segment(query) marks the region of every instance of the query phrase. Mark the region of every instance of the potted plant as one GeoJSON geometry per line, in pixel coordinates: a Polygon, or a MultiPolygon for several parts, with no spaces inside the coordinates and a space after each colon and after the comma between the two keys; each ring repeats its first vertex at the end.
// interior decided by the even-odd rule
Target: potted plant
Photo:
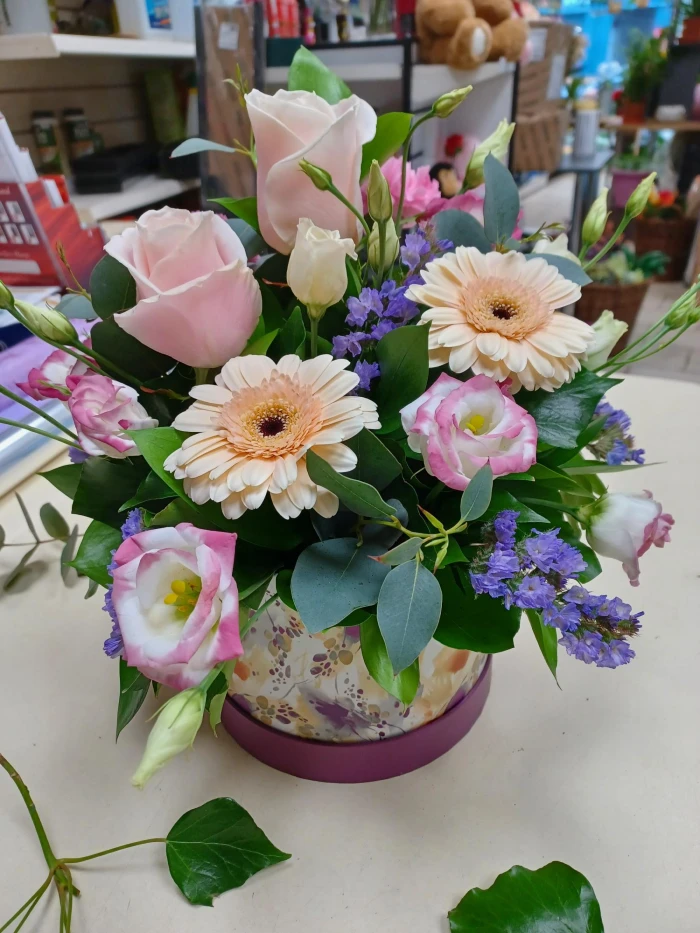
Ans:
{"type": "Polygon", "coordinates": [[[669,190],[658,190],[654,187],[643,212],[636,220],[634,233],[636,250],[640,254],[655,251],[663,252],[669,258],[665,273],[658,277],[663,281],[677,281],[682,279],[689,256],[696,220],[685,215],[685,200],[678,192],[669,190]]]}
{"type": "Polygon", "coordinates": [[[623,97],[620,111],[624,123],[642,123],[647,113],[652,109],[652,98],[660,85],[666,72],[667,62],[664,41],[661,37],[645,37],[640,33],[632,37],[628,51],[628,61],[623,84],[623,97]]]}
{"type": "Polygon", "coordinates": [[[621,153],[615,156],[612,163],[611,197],[613,208],[623,208],[632,193],[642,180],[650,172],[650,156],[647,151],[646,147],[641,147],[638,153],[621,153]]]}
{"type": "Polygon", "coordinates": [[[700,0],[687,0],[682,5],[682,9],[684,16],[682,33],[679,42],[682,44],[700,44],[700,0]]]}

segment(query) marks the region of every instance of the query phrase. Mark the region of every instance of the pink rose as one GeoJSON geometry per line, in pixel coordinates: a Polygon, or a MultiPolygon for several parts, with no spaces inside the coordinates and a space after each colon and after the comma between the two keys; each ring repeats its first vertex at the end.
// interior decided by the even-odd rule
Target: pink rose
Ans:
{"type": "Polygon", "coordinates": [[[188,522],[176,526],[147,530],[131,536],[120,545],[114,556],[112,600],[123,642],[125,658],[129,666],[137,668],[149,678],[179,691],[199,684],[216,665],[244,654],[239,631],[238,589],[232,575],[237,534],[201,530],[188,522]]]}
{"type": "MultiPolygon", "coordinates": [[[[430,178],[428,166],[421,166],[415,171],[409,163],[407,167],[405,195],[402,213],[405,218],[413,217],[424,213],[430,204],[441,198],[439,185],[437,181],[430,178]]],[[[382,172],[388,183],[394,207],[394,218],[396,218],[401,189],[401,177],[402,161],[400,157],[396,156],[386,161],[381,168],[382,172]]]]}
{"type": "Polygon", "coordinates": [[[126,435],[125,431],[157,427],[159,421],[150,417],[144,407],[139,403],[137,390],[91,371],[80,377],[72,375],[67,377],[67,387],[71,393],[67,401],[81,444],[86,453],[92,456],[106,455],[119,459],[140,453],[135,443],[126,435]]]}
{"type": "Polygon", "coordinates": [[[515,402],[506,389],[485,375],[477,375],[464,382],[443,373],[422,396],[401,410],[402,425],[407,434],[409,447],[422,454],[427,472],[436,477],[452,489],[464,490],[478,469],[489,463],[495,476],[526,471],[536,460],[537,429],[533,418],[515,402]]]}
{"type": "Polygon", "coordinates": [[[356,208],[361,208],[360,177],[362,146],[374,137],[376,130],[376,114],[369,104],[354,95],[331,105],[312,92],[278,90],[272,97],[256,89],[246,95],[247,109],[254,135],[257,157],[257,205],[260,230],[267,243],[280,253],[289,254],[294,245],[299,219],[305,217],[321,228],[338,231],[341,237],[359,241],[360,233],[356,217],[328,191],[319,191],[298,166],[302,158],[330,172],[335,186],[356,208]]]}
{"type": "Polygon", "coordinates": [[[591,506],[581,511],[585,524],[589,543],[598,554],[620,560],[632,586],[639,586],[639,558],[653,545],[661,547],[670,542],[670,530],[674,523],[672,516],[663,512],[661,504],[653,499],[651,492],[645,490],[642,494],[632,495],[614,493],[603,496],[591,506]]]}
{"type": "Polygon", "coordinates": [[[140,217],[135,226],[110,240],[104,249],[127,268],[136,282],[138,302],[134,308],[114,315],[119,326],[146,346],[193,367],[216,368],[242,352],[258,321],[262,307],[261,289],[248,266],[245,250],[240,240],[224,219],[211,212],[192,212],[166,207],[156,211],[148,211],[140,217]]]}
{"type": "MultiPolygon", "coordinates": [[[[78,360],[73,356],[58,348],[48,356],[39,367],[32,368],[27,375],[27,381],[17,384],[20,389],[33,399],[38,400],[55,398],[65,401],[70,393],[66,383],[69,376],[80,376],[89,370],[87,365],[78,360]]],[[[90,346],[89,339],[85,345],[90,346]]]]}

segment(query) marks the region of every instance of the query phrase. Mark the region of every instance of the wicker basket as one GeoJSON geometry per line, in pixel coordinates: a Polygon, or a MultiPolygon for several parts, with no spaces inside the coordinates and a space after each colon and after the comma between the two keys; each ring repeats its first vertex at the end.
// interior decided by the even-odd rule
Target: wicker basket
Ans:
{"type": "Polygon", "coordinates": [[[564,108],[555,111],[538,115],[521,115],[517,117],[513,146],[513,171],[524,172],[532,171],[553,172],[558,166],[561,159],[562,144],[564,135],[568,126],[568,111],[564,108]]]}
{"type": "Polygon", "coordinates": [[[695,224],[695,220],[680,216],[670,218],[646,217],[642,216],[638,217],[635,224],[635,244],[637,256],[657,249],[666,254],[670,259],[665,274],[656,277],[661,281],[677,281],[683,278],[693,239],[695,224]]]}
{"type": "Polygon", "coordinates": [[[582,296],[575,307],[575,316],[589,324],[593,324],[604,310],[612,310],[616,319],[624,321],[629,325],[627,331],[613,348],[612,355],[624,349],[633,330],[639,310],[647,292],[650,282],[646,281],[638,284],[609,284],[593,282],[582,288],[582,296]]]}

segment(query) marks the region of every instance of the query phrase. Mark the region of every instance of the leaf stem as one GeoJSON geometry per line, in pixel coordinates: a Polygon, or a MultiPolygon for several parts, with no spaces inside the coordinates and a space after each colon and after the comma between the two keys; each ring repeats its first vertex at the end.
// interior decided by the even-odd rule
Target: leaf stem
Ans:
{"type": "Polygon", "coordinates": [[[263,602],[259,608],[250,616],[248,620],[240,625],[240,636],[243,637],[245,635],[252,625],[262,614],[278,597],[277,591],[263,602]]]}
{"type": "Polygon", "coordinates": [[[614,233],[600,251],[590,260],[583,266],[583,270],[587,271],[600,261],[614,246],[619,238],[633,218],[629,216],[625,213],[622,218],[617,228],[614,233]]]}
{"type": "Polygon", "coordinates": [[[52,874],[56,868],[57,860],[52,850],[45,830],[28,788],[16,770],[0,752],[0,766],[6,771],[17,787],[28,811],[38,837],[41,848],[48,866],[52,874]]]}
{"type": "MultiPolygon", "coordinates": [[[[0,933],[8,929],[11,924],[28,908],[27,918],[30,915],[49,886],[53,877],[53,869],[44,882],[16,912],[13,916],[8,919],[0,928],[0,933]]],[[[20,922],[24,923],[25,918],[20,922]]]]}
{"type": "Polygon", "coordinates": [[[165,837],[154,837],[133,842],[121,845],[104,850],[85,856],[79,857],[63,858],[59,859],[59,864],[76,864],[92,860],[123,850],[143,845],[155,843],[164,843],[167,841],[165,837]]]}
{"type": "Polygon", "coordinates": [[[76,441],[79,441],[78,436],[59,421],[44,411],[38,406],[13,392],[0,384],[0,394],[21,405],[43,418],[76,441]]]}
{"type": "Polygon", "coordinates": [[[82,448],[78,445],[69,440],[41,429],[10,419],[0,417],[0,423],[6,425],[23,429],[35,434],[43,436],[62,443],[82,452],[82,448]]]}

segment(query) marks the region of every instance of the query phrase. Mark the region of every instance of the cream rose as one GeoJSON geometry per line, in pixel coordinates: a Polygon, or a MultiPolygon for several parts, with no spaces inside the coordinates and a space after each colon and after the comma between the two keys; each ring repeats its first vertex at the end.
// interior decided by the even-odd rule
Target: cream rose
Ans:
{"type": "Polygon", "coordinates": [[[348,280],[345,260],[346,256],[357,259],[353,242],[350,238],[341,239],[339,232],[318,228],[309,218],[302,218],[299,222],[295,244],[290,257],[287,274],[288,284],[297,299],[308,307],[310,315],[319,317],[329,307],[342,299],[347,287],[348,280]]]}
{"type": "Polygon", "coordinates": [[[329,192],[316,189],[313,183],[299,168],[299,160],[304,159],[330,172],[334,184],[349,201],[361,210],[360,173],[363,145],[374,137],[376,130],[376,114],[369,104],[354,95],[333,105],[311,92],[278,90],[272,97],[255,89],[245,97],[255,139],[257,158],[257,175],[258,217],[261,233],[269,245],[283,254],[289,254],[294,244],[300,218],[307,217],[322,228],[339,231],[341,237],[359,241],[358,219],[329,192]]]}

